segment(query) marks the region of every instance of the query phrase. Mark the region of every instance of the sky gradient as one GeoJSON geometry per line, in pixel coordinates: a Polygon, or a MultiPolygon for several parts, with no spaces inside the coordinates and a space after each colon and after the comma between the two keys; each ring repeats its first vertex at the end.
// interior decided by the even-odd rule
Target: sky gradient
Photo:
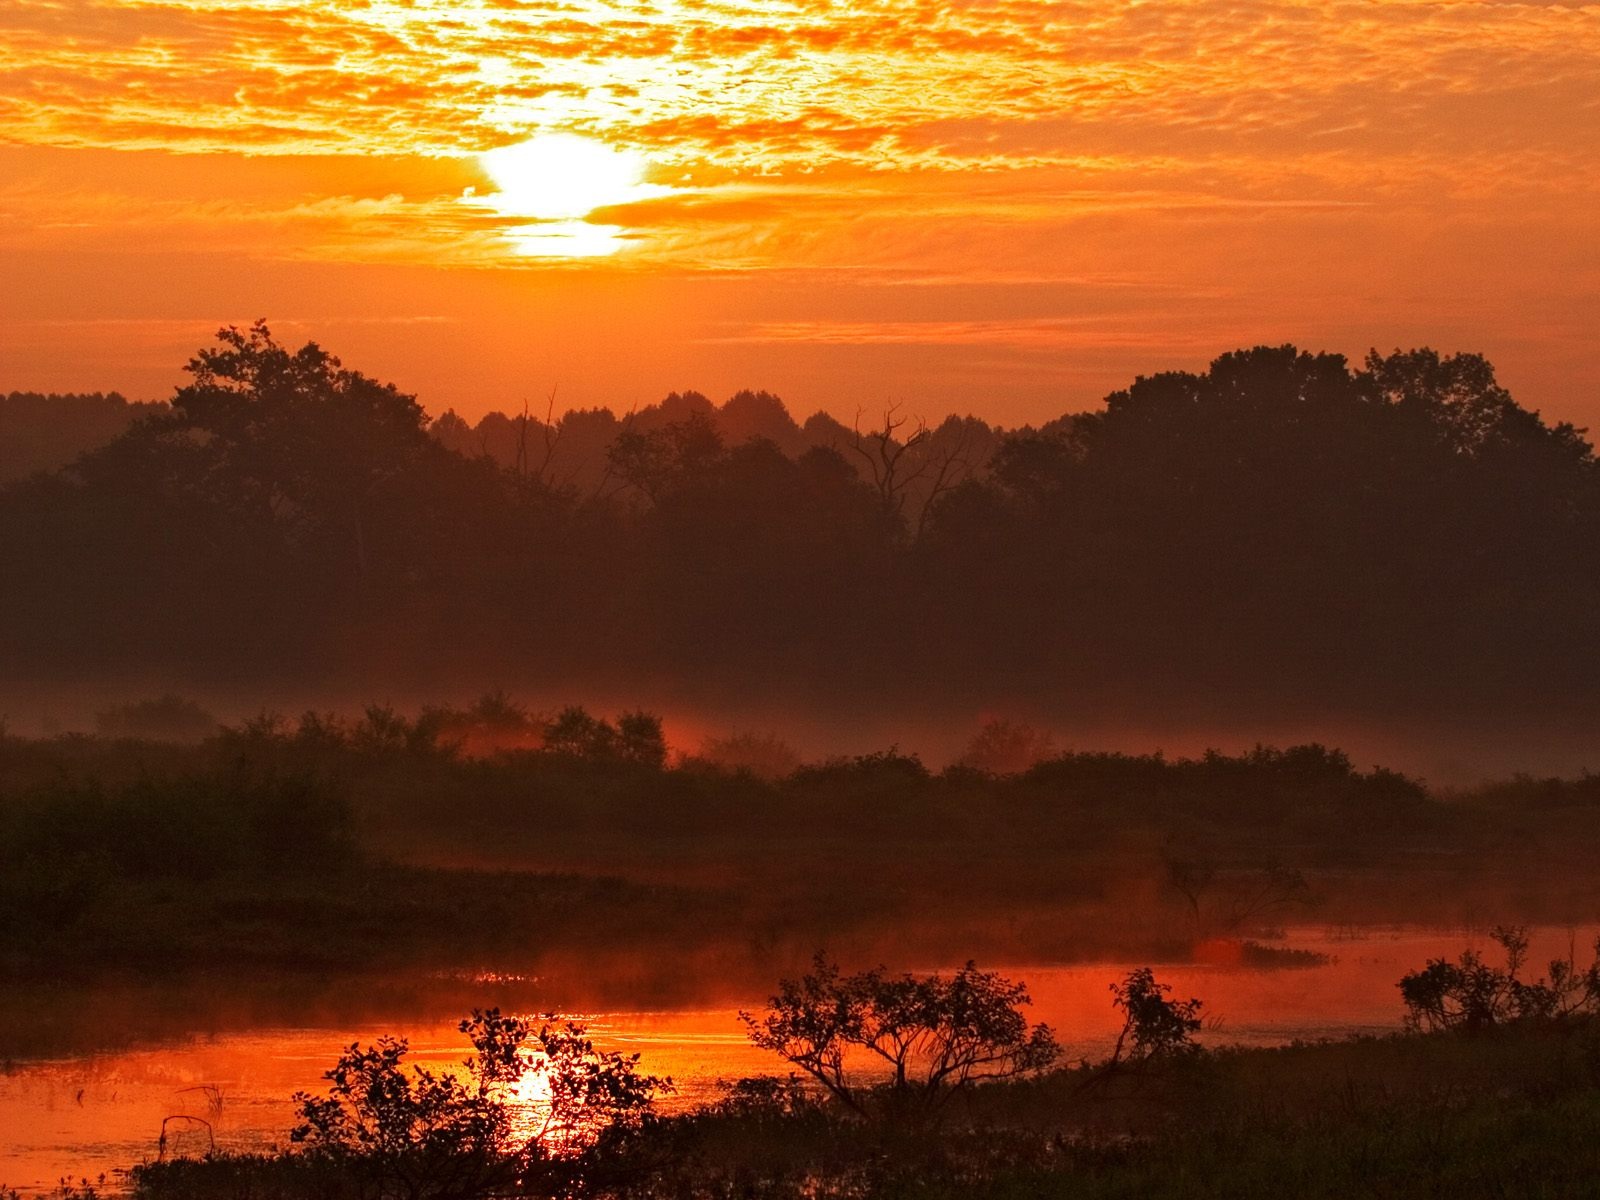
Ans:
{"type": "Polygon", "coordinates": [[[120,390],[140,398],[166,395],[183,361],[219,325],[266,317],[285,341],[314,337],[358,366],[470,417],[557,389],[563,406],[646,404],[672,388],[776,390],[801,411],[903,403],[932,419],[957,410],[1017,424],[1088,406],[1141,371],[1198,366],[1234,346],[1285,341],[1351,353],[1424,344],[1487,353],[1520,400],[1552,417],[1600,427],[1600,6],[1416,0],[1090,3],[621,3],[497,0],[333,2],[0,0],[0,390],[120,390]],[[552,153],[481,157],[532,140],[552,153]]]}

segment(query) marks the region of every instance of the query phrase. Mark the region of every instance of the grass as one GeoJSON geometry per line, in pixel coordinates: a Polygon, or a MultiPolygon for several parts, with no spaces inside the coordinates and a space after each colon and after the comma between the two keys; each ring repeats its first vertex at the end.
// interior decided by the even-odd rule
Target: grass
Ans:
{"type": "Polygon", "coordinates": [[[1114,1076],[1093,1087],[1078,1070],[976,1092],[952,1126],[931,1137],[899,1139],[842,1123],[717,1114],[686,1118],[685,1160],[697,1139],[721,1181],[771,1172],[763,1194],[786,1197],[804,1195],[803,1180],[820,1175],[830,1181],[819,1194],[924,1197],[1011,1197],[1572,1196],[1591,1195],[1600,1149],[1592,1131],[1600,1114],[1600,1040],[1592,1024],[1553,1030],[1517,1029],[1487,1037],[1413,1036],[1213,1053],[1155,1074],[1114,1076]]]}
{"type": "MultiPolygon", "coordinates": [[[[581,1174],[578,1193],[629,1200],[1042,1200],[1052,1197],[1116,1200],[1396,1197],[1517,1198],[1593,1197],[1600,1157],[1600,1027],[1584,1020],[1545,1028],[1513,1027],[1487,1036],[1417,1035],[1210,1053],[1156,1070],[1095,1076],[1081,1068],[972,1091],[938,1128],[898,1128],[851,1121],[810,1100],[734,1101],[661,1121],[581,1174]]],[[[263,1200],[356,1195],[351,1179],[305,1158],[224,1157],[139,1170],[135,1192],[146,1200],[263,1200]]]]}

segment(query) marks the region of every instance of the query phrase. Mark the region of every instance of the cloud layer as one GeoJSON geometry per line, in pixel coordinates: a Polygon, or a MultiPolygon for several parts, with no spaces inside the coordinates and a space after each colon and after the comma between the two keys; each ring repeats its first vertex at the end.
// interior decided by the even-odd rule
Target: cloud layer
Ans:
{"type": "MultiPolygon", "coordinates": [[[[1600,6],[1479,0],[955,0],[640,0],[7,0],[0,4],[0,249],[87,272],[96,255],[209,255],[236,263],[712,276],[742,302],[701,301],[697,346],[771,345],[809,354],[916,343],[1021,356],[1052,346],[1100,357],[1158,343],[1164,327],[1176,348],[1285,335],[1334,339],[1385,329],[1395,341],[1454,336],[1477,348],[1572,366],[1581,350],[1570,331],[1600,313],[1600,256],[1592,213],[1600,203],[1600,6]],[[461,195],[489,185],[474,155],[546,132],[579,133],[643,155],[663,195],[594,213],[624,250],[603,264],[523,259],[507,216],[461,195]],[[1077,279],[1119,281],[1085,293],[1077,279]],[[908,283],[944,301],[909,299],[908,283]]],[[[23,321],[63,316],[12,297],[1,316],[23,321]]]]}

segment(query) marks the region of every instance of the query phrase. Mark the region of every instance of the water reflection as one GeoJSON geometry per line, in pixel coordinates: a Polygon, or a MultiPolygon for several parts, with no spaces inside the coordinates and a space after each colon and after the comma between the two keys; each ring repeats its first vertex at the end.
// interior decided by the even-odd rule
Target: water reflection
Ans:
{"type": "MultiPolygon", "coordinates": [[[[197,1120],[168,1123],[168,1147],[173,1153],[202,1152],[213,1135],[220,1149],[267,1149],[283,1142],[295,1116],[289,1097],[297,1090],[322,1091],[322,1074],[347,1044],[394,1032],[411,1040],[410,1062],[436,1070],[459,1069],[470,1049],[457,1027],[461,997],[451,994],[448,1007],[398,1023],[392,1016],[189,1036],[135,1049],[6,1064],[0,1088],[0,1183],[25,1190],[45,1188],[63,1176],[93,1176],[155,1157],[164,1118],[178,1114],[197,1120]]],[[[1488,944],[1487,934],[1444,931],[1352,931],[1292,930],[1290,943],[1333,956],[1323,965],[1273,970],[1222,964],[1182,964],[1159,967],[1158,974],[1180,994],[1204,999],[1209,1044],[1269,1045],[1300,1039],[1395,1031],[1400,1026],[1399,977],[1426,959],[1488,944]]],[[[679,1090],[662,1101],[668,1111],[695,1107],[719,1095],[718,1081],[777,1071],[775,1058],[749,1045],[732,1007],[692,1011],[577,1014],[600,1050],[640,1053],[643,1071],[673,1077],[679,1090]]],[[[1106,1053],[1119,1026],[1107,990],[1129,964],[1020,965],[990,964],[1027,981],[1035,1001],[1033,1015],[1054,1025],[1070,1060],[1106,1053]]],[[[1548,929],[1536,933],[1531,962],[1536,975],[1549,958],[1565,954],[1574,935],[1581,953],[1595,932],[1548,929]]]]}

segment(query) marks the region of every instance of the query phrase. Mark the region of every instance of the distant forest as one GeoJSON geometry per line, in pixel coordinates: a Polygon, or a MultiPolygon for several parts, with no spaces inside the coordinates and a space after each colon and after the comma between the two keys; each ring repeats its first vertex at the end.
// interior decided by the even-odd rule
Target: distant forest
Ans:
{"type": "Polygon", "coordinates": [[[199,352],[169,404],[130,405],[117,396],[0,396],[0,653],[14,678],[89,680],[146,672],[193,684],[403,680],[415,685],[664,686],[681,698],[916,703],[939,694],[1084,711],[1387,715],[1411,712],[1536,719],[1600,696],[1600,472],[1584,432],[1518,406],[1480,356],[1419,350],[1371,355],[1361,364],[1284,345],[1223,354],[1204,372],[1142,376],[1095,409],[1032,428],[998,429],[973,416],[925,426],[911,403],[846,424],[820,413],[798,424],[774,395],[743,391],[720,406],[691,391],[638,411],[495,413],[472,425],[450,411],[431,422],[416,398],[349,368],[317,346],[283,347],[261,323],[199,352]]]}

